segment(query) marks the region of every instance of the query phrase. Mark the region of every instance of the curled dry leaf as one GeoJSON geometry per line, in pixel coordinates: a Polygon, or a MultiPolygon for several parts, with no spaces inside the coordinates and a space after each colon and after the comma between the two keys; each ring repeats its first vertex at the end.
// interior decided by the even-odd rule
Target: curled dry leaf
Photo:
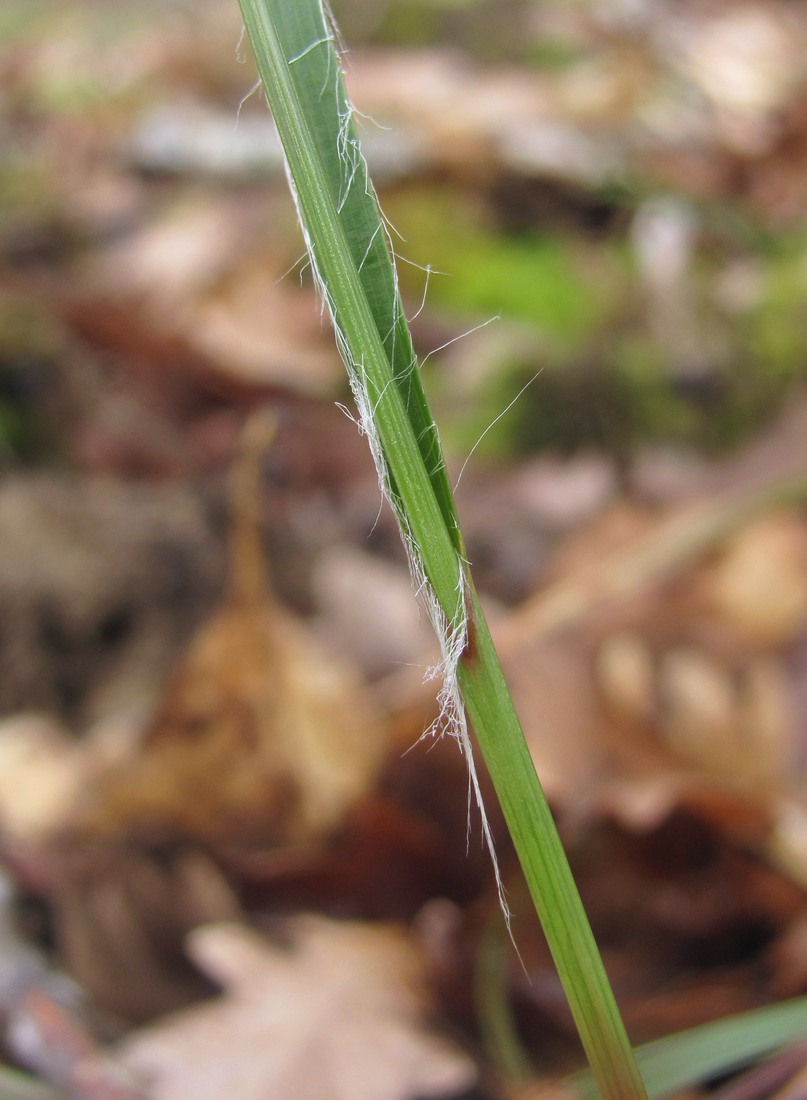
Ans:
{"type": "Polygon", "coordinates": [[[280,606],[271,593],[256,519],[260,476],[259,459],[274,433],[274,422],[257,413],[245,430],[244,452],[235,472],[235,510],[230,591],[215,615],[197,634],[173,678],[138,755],[105,779],[81,825],[92,834],[108,835],[135,828],[157,834],[178,833],[214,841],[252,840],[282,844],[311,842],[331,830],[371,787],[388,745],[384,728],[353,666],[322,650],[305,625],[280,606]]]}
{"type": "Polygon", "coordinates": [[[248,838],[295,843],[309,841],[334,827],[372,783],[385,746],[383,733],[350,667],[323,654],[298,621],[278,609],[227,602],[197,636],[173,679],[141,751],[126,767],[106,778],[84,823],[95,832],[116,832],[133,827],[184,833],[213,840],[248,838]]]}
{"type": "Polygon", "coordinates": [[[428,1010],[420,957],[406,933],[398,927],[336,922],[313,916],[297,918],[290,927],[292,947],[274,945],[243,925],[226,924],[203,927],[191,934],[189,949],[196,962],[227,989],[222,997],[159,1022],[128,1038],[120,1051],[125,1064],[150,1082],[153,1100],[217,1100],[235,1094],[242,1100],[263,1100],[270,1096],[310,1100],[406,1100],[413,1097],[453,1095],[469,1087],[475,1079],[474,1065],[461,1051],[429,1031],[424,1021],[428,1010]]]}

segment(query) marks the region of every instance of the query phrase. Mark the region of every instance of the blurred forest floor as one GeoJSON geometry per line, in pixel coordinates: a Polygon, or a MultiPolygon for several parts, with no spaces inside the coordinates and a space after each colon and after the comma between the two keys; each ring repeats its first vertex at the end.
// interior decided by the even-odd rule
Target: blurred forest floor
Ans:
{"type": "MultiPolygon", "coordinates": [[[[349,392],[306,268],[276,137],[242,42],[237,3],[6,0],[0,15],[0,861],[0,1095],[13,1100],[76,1098],[385,1100],[561,1096],[560,1079],[582,1063],[572,1023],[490,792],[488,796],[521,962],[508,943],[479,830],[457,746],[423,734],[435,717],[434,644],[418,612],[392,518],[382,505],[367,447],[344,410],[349,392]]],[[[457,491],[467,544],[535,761],[555,811],[633,1041],[640,1042],[807,991],[807,2],[346,0],[333,4],[350,49],[345,63],[371,170],[400,255],[400,280],[457,491]]],[[[804,1047],[773,1061],[775,1084],[748,1075],[694,1086],[686,1097],[803,1096],[804,1047]]]]}

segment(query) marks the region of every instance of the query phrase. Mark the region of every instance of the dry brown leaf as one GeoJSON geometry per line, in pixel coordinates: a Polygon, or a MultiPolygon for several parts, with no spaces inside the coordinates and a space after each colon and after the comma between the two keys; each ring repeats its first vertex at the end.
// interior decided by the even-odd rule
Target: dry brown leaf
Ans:
{"type": "Polygon", "coordinates": [[[343,371],[328,331],[322,326],[320,309],[313,289],[303,290],[292,281],[280,282],[280,274],[261,256],[255,266],[242,265],[221,287],[192,303],[181,320],[195,349],[238,382],[258,388],[271,385],[315,397],[330,396],[338,391],[343,371]]]}
{"type": "MultiPolygon", "coordinates": [[[[113,348],[145,369],[154,390],[165,384],[166,363],[210,392],[250,393],[277,386],[316,396],[333,394],[343,375],[330,335],[323,328],[315,292],[283,277],[289,262],[284,242],[272,241],[256,254],[255,241],[261,241],[255,205],[219,197],[178,204],[100,253],[82,281],[64,293],[60,306],[69,324],[94,342],[113,348]]],[[[261,224],[266,212],[260,204],[261,224]]]]}
{"type": "Polygon", "coordinates": [[[577,815],[591,809],[615,815],[628,829],[658,826],[677,806],[687,805],[754,843],[766,846],[770,859],[798,883],[807,881],[807,790],[805,783],[803,735],[799,727],[799,661],[795,649],[807,626],[807,527],[799,511],[781,505],[803,497],[804,482],[784,454],[761,475],[738,460],[731,489],[657,517],[618,506],[562,547],[556,582],[522,607],[500,631],[503,657],[535,763],[563,812],[577,815]]]}
{"type": "Polygon", "coordinates": [[[243,458],[236,468],[231,590],[216,614],[198,633],[168,688],[139,754],[105,779],[81,824],[82,830],[101,836],[135,829],[183,834],[214,841],[252,840],[279,843],[303,843],[318,839],[338,825],[346,813],[370,790],[388,745],[385,730],[354,667],[322,649],[304,624],[279,605],[271,593],[256,517],[259,499],[260,457],[274,431],[274,424],[258,413],[246,427],[243,458]]]}
{"type": "Polygon", "coordinates": [[[440,658],[435,637],[413,594],[410,576],[405,566],[389,563],[362,549],[339,545],[324,551],[319,557],[314,574],[314,588],[319,612],[318,616],[323,634],[339,642],[368,676],[374,678],[419,662],[424,670],[437,664],[440,658]]]}
{"type": "Polygon", "coordinates": [[[722,616],[753,645],[764,647],[781,645],[793,640],[807,622],[807,529],[801,516],[792,510],[771,514],[750,525],[735,538],[713,573],[708,594],[717,614],[722,616]]]}
{"type": "Polygon", "coordinates": [[[138,826],[159,832],[167,828],[214,840],[245,838],[299,843],[314,839],[335,826],[371,784],[387,744],[382,728],[351,668],[321,651],[300,623],[281,609],[227,602],[197,636],[169,689],[143,748],[133,761],[106,780],[84,824],[104,833],[138,826]]]}
{"type": "Polygon", "coordinates": [[[217,1100],[230,1094],[241,1100],[264,1100],[268,1097],[293,1097],[297,1100],[406,1100],[413,1097],[452,1095],[472,1085],[476,1072],[469,1058],[448,1042],[430,1032],[424,1021],[428,1008],[419,956],[405,932],[397,927],[335,922],[309,915],[292,922],[292,948],[276,946],[241,924],[205,926],[191,934],[189,948],[196,962],[227,989],[220,999],[198,1006],[136,1033],[122,1045],[124,1064],[150,1082],[153,1100],[217,1100]]]}
{"type": "MultiPolygon", "coordinates": [[[[183,947],[188,931],[209,922],[240,919],[241,909],[225,876],[203,851],[186,846],[172,851],[150,852],[130,846],[58,847],[38,857],[47,878],[55,939],[62,964],[98,1006],[121,1021],[142,1022],[197,1002],[216,988],[189,961],[183,947]]],[[[36,860],[38,852],[29,853],[29,861],[36,860]]]]}
{"type": "Polygon", "coordinates": [[[576,814],[585,812],[602,781],[606,758],[604,743],[598,737],[598,699],[590,677],[586,653],[578,638],[550,638],[523,645],[517,654],[506,654],[505,669],[517,711],[521,715],[528,746],[542,783],[549,797],[576,814]]]}

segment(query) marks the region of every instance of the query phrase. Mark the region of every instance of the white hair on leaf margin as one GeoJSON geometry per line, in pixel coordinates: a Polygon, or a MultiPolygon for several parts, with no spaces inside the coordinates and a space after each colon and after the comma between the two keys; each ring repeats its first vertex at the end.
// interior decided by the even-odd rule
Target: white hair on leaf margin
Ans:
{"type": "MultiPolygon", "coordinates": [[[[357,411],[357,422],[360,433],[366,437],[376,468],[381,493],[390,502],[399,524],[414,587],[426,610],[439,642],[441,656],[439,664],[427,671],[426,678],[442,681],[437,697],[439,714],[419,740],[439,736],[450,736],[457,742],[468,769],[468,836],[470,841],[471,802],[476,802],[481,820],[482,837],[491,857],[499,901],[509,932],[511,928],[511,917],[474,758],[464,705],[458,683],[457,670],[468,643],[468,595],[467,564],[457,550],[457,607],[451,620],[439,601],[425,570],[422,554],[400,503],[393,491],[387,461],[375,421],[375,408],[384,396],[384,390],[373,399],[369,389],[364,364],[356,359],[342,330],[326,283],[318,266],[316,254],[302,218],[301,203],[287,162],[286,172],[308,253],[315,282],[333,325],[337,347],[346,367],[357,411]]],[[[339,212],[360,173],[364,172],[364,186],[375,196],[364,157],[357,141],[349,136],[353,112],[352,104],[345,98],[346,108],[338,129],[337,150],[345,171],[338,201],[339,212]]],[[[343,51],[337,27],[326,0],[319,0],[324,22],[330,33],[324,38],[314,42],[293,61],[299,60],[317,46],[332,43],[340,59],[343,51]]],[[[394,278],[394,314],[390,331],[394,333],[402,311],[393,243],[388,239],[394,278]]],[[[383,231],[390,238],[386,223],[381,214],[383,231]]],[[[375,234],[364,253],[367,259],[375,234]]],[[[414,361],[411,369],[420,369],[414,361]]],[[[430,429],[438,431],[433,422],[430,429]]]]}

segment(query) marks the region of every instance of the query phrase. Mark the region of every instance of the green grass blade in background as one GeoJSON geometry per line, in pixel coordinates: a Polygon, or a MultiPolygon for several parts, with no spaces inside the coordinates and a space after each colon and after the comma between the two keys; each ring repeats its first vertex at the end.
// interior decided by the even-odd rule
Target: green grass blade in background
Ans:
{"type": "Polygon", "coordinates": [[[466,563],[454,505],[435,428],[423,390],[399,294],[385,229],[358,143],[334,42],[335,34],[319,0],[240,0],[245,24],[286,155],[291,183],[314,271],[330,313],[358,407],[361,427],[367,434],[383,486],[396,510],[418,584],[432,615],[444,655],[444,707],[476,780],[464,721],[466,708],[503,810],[599,1090],[606,1100],[640,1100],[646,1093],[544,795],[534,769],[466,563]]]}
{"type": "MultiPolygon", "coordinates": [[[[794,999],[705,1024],[641,1046],[635,1052],[651,1097],[660,1099],[679,1090],[744,1067],[786,1045],[807,1038],[807,996],[794,999]]],[[[592,1100],[597,1096],[597,1090],[588,1073],[572,1077],[568,1082],[575,1091],[592,1100]]]]}

